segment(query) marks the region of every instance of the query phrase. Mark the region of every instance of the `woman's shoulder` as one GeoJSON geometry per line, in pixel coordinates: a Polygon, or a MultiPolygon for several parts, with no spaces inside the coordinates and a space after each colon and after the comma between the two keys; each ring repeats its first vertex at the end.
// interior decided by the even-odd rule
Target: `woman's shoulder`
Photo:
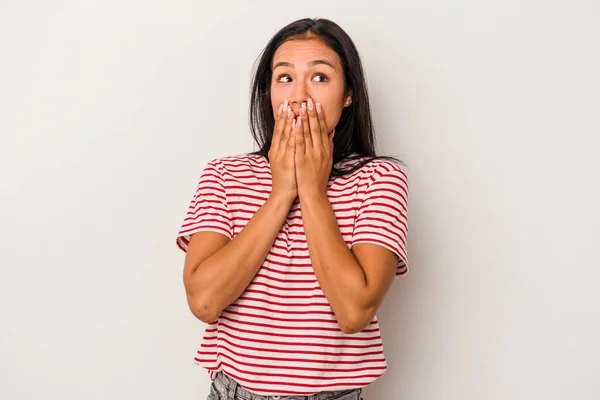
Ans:
{"type": "Polygon", "coordinates": [[[268,167],[268,161],[262,156],[257,154],[245,153],[243,154],[239,154],[217,157],[210,160],[209,164],[217,166],[224,171],[234,171],[244,167],[257,168],[261,168],[268,167]]]}
{"type": "Polygon", "coordinates": [[[406,176],[406,173],[401,163],[387,159],[383,158],[374,160],[369,164],[373,164],[371,167],[374,172],[385,173],[383,174],[401,175],[406,176]]]}
{"type": "Polygon", "coordinates": [[[342,161],[336,166],[339,168],[349,170],[367,160],[370,160],[361,166],[355,171],[363,178],[372,179],[382,176],[398,176],[406,179],[407,175],[403,167],[402,163],[396,160],[385,158],[380,158],[370,159],[370,157],[363,156],[361,157],[353,157],[342,161]]]}

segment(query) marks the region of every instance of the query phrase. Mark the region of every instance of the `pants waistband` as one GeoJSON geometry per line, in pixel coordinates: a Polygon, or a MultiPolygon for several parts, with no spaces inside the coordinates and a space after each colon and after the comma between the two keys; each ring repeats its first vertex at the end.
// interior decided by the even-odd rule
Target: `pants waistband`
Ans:
{"type": "Polygon", "coordinates": [[[252,393],[245,389],[236,381],[221,371],[216,374],[214,385],[221,391],[227,393],[219,393],[223,395],[227,394],[227,399],[244,400],[335,400],[361,400],[360,394],[362,393],[362,389],[358,388],[339,391],[331,391],[321,392],[311,395],[273,396],[263,396],[252,393]]]}

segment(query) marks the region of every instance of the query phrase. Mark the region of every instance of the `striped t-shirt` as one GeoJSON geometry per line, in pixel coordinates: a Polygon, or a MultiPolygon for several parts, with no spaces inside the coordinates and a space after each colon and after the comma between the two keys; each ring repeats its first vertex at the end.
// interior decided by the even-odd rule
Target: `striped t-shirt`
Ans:
{"type": "MultiPolygon", "coordinates": [[[[220,314],[217,320],[207,325],[202,343],[195,357],[196,363],[207,369],[212,380],[220,370],[248,390],[260,395],[308,395],[320,392],[364,387],[382,375],[387,369],[377,317],[359,333],[346,334],[341,331],[331,308],[319,285],[311,265],[301,214],[300,202],[296,200],[263,264],[243,294],[220,314]]],[[[329,178],[327,194],[337,219],[340,231],[349,248],[358,243],[371,243],[385,247],[399,256],[396,275],[403,275],[409,270],[406,250],[408,185],[406,175],[397,164],[384,160],[374,160],[348,176],[329,178]]],[[[272,183],[270,165],[264,157],[257,155],[238,155],[211,160],[203,171],[177,239],[178,246],[185,251],[192,233],[203,231],[217,232],[234,239],[269,196],[272,183]]],[[[360,160],[341,162],[338,166],[356,165],[360,160]]]]}

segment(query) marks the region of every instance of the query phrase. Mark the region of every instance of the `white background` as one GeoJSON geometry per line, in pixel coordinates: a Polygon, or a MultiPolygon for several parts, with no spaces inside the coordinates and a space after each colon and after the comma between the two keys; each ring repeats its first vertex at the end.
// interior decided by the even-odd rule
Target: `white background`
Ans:
{"type": "Polygon", "coordinates": [[[254,60],[274,32],[301,17],[328,17],[340,24],[356,42],[366,68],[381,153],[406,160],[411,183],[409,251],[412,272],[396,281],[379,314],[390,371],[364,391],[366,400],[585,400],[600,399],[600,263],[596,247],[600,238],[600,139],[600,3],[594,0],[404,1],[205,2],[188,0],[0,1],[0,399],[205,399],[209,385],[208,375],[192,361],[204,328],[187,310],[181,276],[183,256],[173,242],[202,168],[210,158],[254,151],[247,122],[250,77],[254,60]]]}

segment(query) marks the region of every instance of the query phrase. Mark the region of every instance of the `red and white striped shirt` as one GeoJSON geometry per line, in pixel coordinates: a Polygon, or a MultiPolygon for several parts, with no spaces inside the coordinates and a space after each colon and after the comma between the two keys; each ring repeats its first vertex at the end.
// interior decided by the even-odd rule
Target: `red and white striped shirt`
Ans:
{"type": "MultiPolygon", "coordinates": [[[[323,391],[334,391],[363,387],[374,381],[387,370],[378,322],[376,316],[365,329],[355,334],[346,334],[341,331],[330,306],[322,291],[312,268],[302,221],[300,203],[295,201],[272,247],[258,272],[242,295],[222,312],[216,321],[207,325],[201,346],[195,357],[196,363],[206,368],[212,380],[218,371],[222,371],[248,390],[260,395],[308,395],[323,391]]],[[[349,248],[358,243],[371,243],[385,247],[399,256],[396,276],[409,271],[406,250],[408,185],[406,175],[398,165],[385,160],[374,160],[350,175],[330,178],[327,192],[342,235],[349,248]]],[[[185,252],[192,233],[203,231],[219,232],[231,239],[239,233],[270,195],[272,182],[270,165],[264,157],[257,155],[240,155],[211,160],[201,174],[197,189],[177,238],[177,245],[185,252]]],[[[349,161],[338,164],[349,166],[349,161]]]]}

